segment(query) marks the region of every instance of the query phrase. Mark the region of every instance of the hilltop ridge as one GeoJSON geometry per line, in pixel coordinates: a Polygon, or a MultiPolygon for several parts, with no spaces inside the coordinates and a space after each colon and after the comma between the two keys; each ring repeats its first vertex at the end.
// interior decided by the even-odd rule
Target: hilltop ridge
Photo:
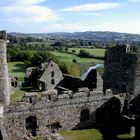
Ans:
{"type": "Polygon", "coordinates": [[[123,42],[127,43],[132,42],[139,42],[140,40],[140,36],[139,34],[123,33],[116,32],[102,31],[88,31],[84,32],[72,32],[74,33],[66,32],[62,32],[46,33],[19,33],[17,32],[9,33],[10,35],[21,36],[29,36],[39,38],[44,38],[48,37],[46,38],[58,39],[75,40],[79,39],[84,40],[101,41],[101,42],[106,41],[119,42],[123,42]]]}

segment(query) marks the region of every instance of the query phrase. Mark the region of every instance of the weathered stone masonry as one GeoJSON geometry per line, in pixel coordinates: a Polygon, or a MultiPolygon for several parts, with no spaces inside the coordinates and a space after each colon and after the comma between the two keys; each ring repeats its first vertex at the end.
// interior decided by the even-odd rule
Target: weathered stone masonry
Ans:
{"type": "Polygon", "coordinates": [[[3,115],[4,106],[7,105],[9,105],[10,101],[9,92],[9,80],[8,69],[7,65],[6,52],[6,33],[5,31],[1,31],[0,34],[0,134],[1,132],[0,138],[1,136],[4,140],[8,140],[6,139],[8,138],[6,132],[4,125],[5,126],[4,120],[5,122],[5,117],[3,115]]]}
{"type": "Polygon", "coordinates": [[[8,105],[10,103],[9,92],[9,80],[8,69],[7,65],[6,52],[6,35],[5,31],[2,31],[0,35],[0,103],[8,105]]]}
{"type": "Polygon", "coordinates": [[[47,94],[49,95],[42,94],[42,98],[40,100],[36,99],[36,95],[24,97],[23,101],[13,104],[9,104],[9,80],[7,64],[6,57],[6,34],[3,30],[0,34],[0,63],[1,61],[0,70],[0,104],[1,102],[0,109],[0,135],[0,139],[7,140],[22,140],[29,132],[34,136],[38,135],[47,136],[51,137],[51,131],[69,130],[79,128],[85,122],[89,122],[89,125],[94,125],[95,121],[94,111],[110,98],[113,96],[111,95],[105,96],[103,93],[95,90],[91,92],[87,90],[79,89],[78,92],[73,94],[72,91],[67,91],[62,94],[57,95],[57,91],[52,94],[48,94],[50,91],[47,94]],[[71,99],[70,96],[74,96],[71,99]],[[45,97],[51,98],[49,99],[45,97]]]}
{"type": "Polygon", "coordinates": [[[23,102],[15,104],[16,105],[11,105],[7,108],[5,113],[4,113],[6,118],[5,121],[5,127],[8,137],[12,138],[15,137],[18,139],[23,137],[26,131],[26,125],[25,121],[27,117],[33,116],[37,118],[37,124],[38,128],[37,131],[37,135],[44,135],[48,133],[48,130],[50,130],[49,126],[58,122],[59,123],[61,127],[60,127],[59,131],[64,130],[68,130],[75,129],[76,127],[80,122],[81,112],[86,109],[90,111],[89,122],[91,122],[93,126],[95,122],[95,120],[94,111],[102,105],[110,98],[113,97],[110,95],[106,96],[100,93],[95,95],[95,92],[88,97],[79,97],[72,99],[62,99],[55,102],[53,101],[42,100],[33,105],[32,104],[23,102]]]}
{"type": "MultiPolygon", "coordinates": [[[[50,81],[55,78],[54,76],[56,75],[56,85],[63,79],[61,71],[53,71],[53,68],[50,62],[50,67],[44,76],[46,78],[41,80],[43,90],[41,95],[41,99],[38,99],[36,94],[32,93],[33,94],[28,93],[24,96],[21,102],[14,103],[9,105],[9,80],[7,64],[6,59],[6,34],[3,30],[0,34],[0,98],[0,139],[7,140],[23,140],[26,135],[30,133],[34,136],[38,135],[45,136],[49,136],[53,133],[50,132],[77,129],[87,126],[89,127],[94,126],[96,120],[95,115],[95,111],[110,99],[114,97],[121,101],[121,107],[123,111],[124,105],[124,101],[127,97],[127,93],[131,94],[135,97],[140,93],[140,89],[139,85],[140,79],[140,56],[134,53],[130,53],[130,49],[120,46],[113,48],[109,48],[106,54],[105,59],[104,89],[106,92],[106,94],[102,92],[102,82],[101,77],[97,77],[97,88],[91,91],[86,87],[77,86],[76,90],[68,89],[60,86],[55,89],[54,90],[55,84],[53,81],[49,86],[48,81],[50,81]],[[123,95],[113,95],[111,90],[106,90],[110,88],[114,91],[113,93],[123,93],[123,95]],[[46,75],[49,71],[50,78],[46,75]],[[46,89],[50,89],[47,92],[46,89]]],[[[73,77],[67,76],[68,78],[73,79],[73,77]]],[[[69,86],[69,80],[67,80],[68,84],[69,86]]]]}
{"type": "Polygon", "coordinates": [[[108,49],[105,56],[105,61],[104,80],[104,90],[108,89],[112,89],[114,92],[115,93],[126,93],[126,92],[134,96],[138,95],[140,92],[140,86],[139,88],[140,80],[140,75],[139,77],[140,71],[140,62],[139,64],[140,59],[140,55],[138,53],[134,53],[130,51],[132,50],[127,51],[128,46],[124,45],[120,46],[118,46],[110,48],[108,48],[108,49]]]}

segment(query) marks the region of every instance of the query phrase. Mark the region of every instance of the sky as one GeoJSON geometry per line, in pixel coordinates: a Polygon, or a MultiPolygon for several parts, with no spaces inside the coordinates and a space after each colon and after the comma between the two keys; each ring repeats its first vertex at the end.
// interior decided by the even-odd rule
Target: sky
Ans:
{"type": "Polygon", "coordinates": [[[140,34],[140,0],[0,0],[0,30],[5,30],[8,32],[38,33],[59,32],[73,32],[94,31],[111,31],[129,33],[133,33],[140,34]]]}

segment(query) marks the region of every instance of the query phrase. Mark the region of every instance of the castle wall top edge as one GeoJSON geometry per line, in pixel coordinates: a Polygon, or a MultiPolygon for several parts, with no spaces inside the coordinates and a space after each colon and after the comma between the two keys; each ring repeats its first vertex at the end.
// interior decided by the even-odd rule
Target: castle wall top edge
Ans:
{"type": "Polygon", "coordinates": [[[6,30],[1,30],[0,33],[0,39],[2,40],[6,40],[7,36],[6,34],[6,30]]]}

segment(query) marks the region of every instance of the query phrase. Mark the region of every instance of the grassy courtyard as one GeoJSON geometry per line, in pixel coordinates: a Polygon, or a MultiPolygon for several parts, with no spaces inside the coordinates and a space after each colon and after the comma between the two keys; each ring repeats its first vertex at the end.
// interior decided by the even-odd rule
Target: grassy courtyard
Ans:
{"type": "Polygon", "coordinates": [[[17,88],[14,92],[14,94],[10,95],[10,102],[13,103],[19,101],[21,101],[22,98],[25,92],[25,91],[18,89],[17,88]]]}
{"type": "MultiPolygon", "coordinates": [[[[98,130],[94,129],[88,129],[84,130],[80,130],[64,131],[60,133],[63,137],[64,139],[65,140],[103,140],[102,137],[102,135],[98,130]]],[[[124,134],[122,135],[118,135],[118,139],[116,140],[133,140],[133,138],[131,138],[130,139],[129,134],[124,134]]],[[[33,140],[44,140],[43,137],[36,137],[38,138],[34,138],[33,140]]]]}
{"type": "Polygon", "coordinates": [[[24,63],[25,62],[9,62],[8,65],[9,73],[14,77],[18,77],[18,79],[22,81],[24,79],[26,67],[24,63]]]}
{"type": "Polygon", "coordinates": [[[85,130],[79,130],[69,131],[61,132],[62,137],[63,135],[64,140],[101,140],[102,139],[102,135],[96,130],[94,129],[89,129],[85,130]]]}

